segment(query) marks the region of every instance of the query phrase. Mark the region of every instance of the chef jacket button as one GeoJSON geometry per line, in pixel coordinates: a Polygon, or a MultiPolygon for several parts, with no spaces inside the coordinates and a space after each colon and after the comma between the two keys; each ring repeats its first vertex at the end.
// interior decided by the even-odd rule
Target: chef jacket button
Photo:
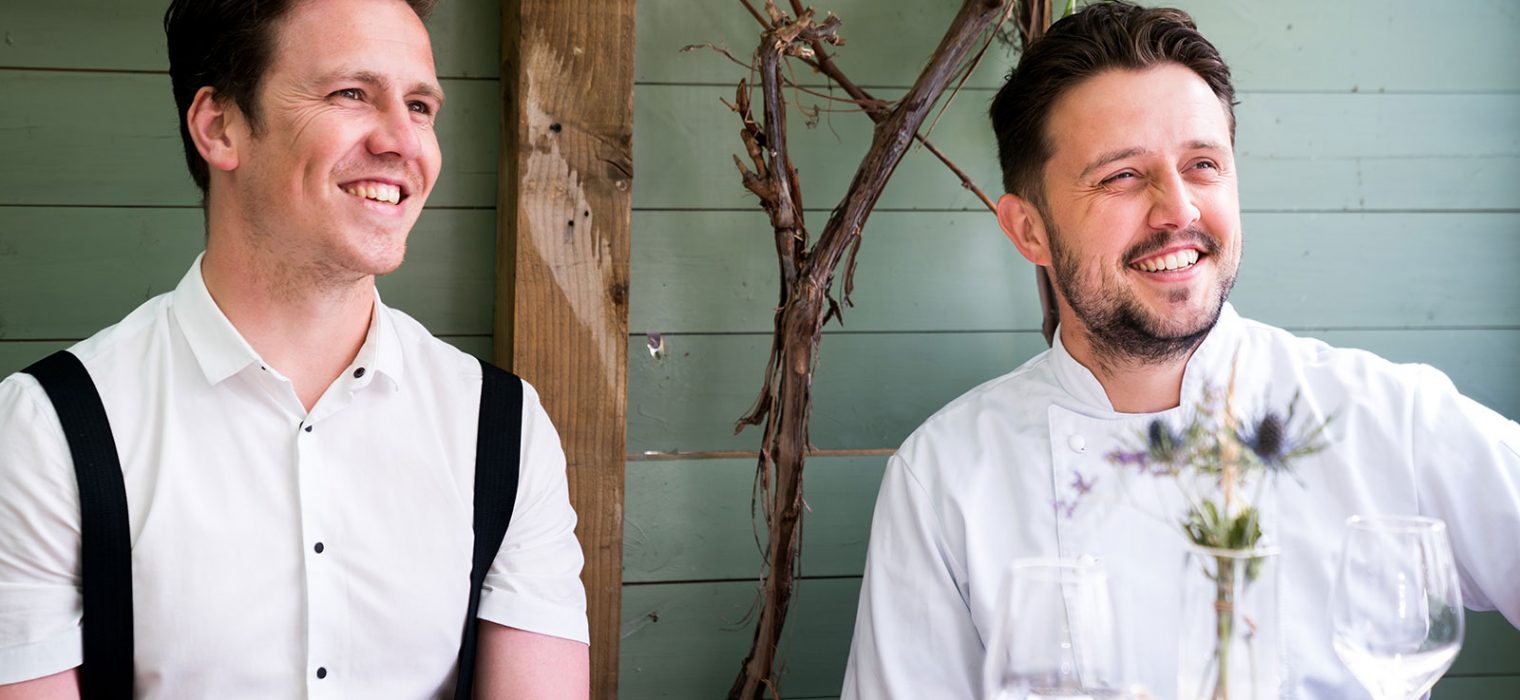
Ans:
{"type": "Polygon", "coordinates": [[[1080,453],[1085,452],[1085,439],[1080,435],[1071,435],[1068,440],[1069,447],[1074,451],[1080,453]]]}

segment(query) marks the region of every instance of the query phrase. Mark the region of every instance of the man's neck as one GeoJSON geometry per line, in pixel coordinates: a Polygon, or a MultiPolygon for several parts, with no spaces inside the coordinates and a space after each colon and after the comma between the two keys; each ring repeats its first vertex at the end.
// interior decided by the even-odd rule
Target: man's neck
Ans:
{"type": "Polygon", "coordinates": [[[1085,330],[1074,323],[1063,323],[1059,329],[1062,344],[1073,359],[1091,371],[1104,390],[1114,410],[1121,413],[1152,413],[1174,408],[1180,404],[1182,379],[1192,351],[1177,358],[1154,362],[1139,361],[1127,358],[1114,358],[1098,352],[1085,330]]]}
{"type": "Polygon", "coordinates": [[[221,240],[211,236],[202,263],[201,273],[212,298],[225,316],[266,363],[290,379],[304,408],[308,411],[356,357],[366,337],[375,307],[374,277],[366,277],[344,284],[318,282],[319,278],[284,262],[271,259],[234,240],[221,240]]]}

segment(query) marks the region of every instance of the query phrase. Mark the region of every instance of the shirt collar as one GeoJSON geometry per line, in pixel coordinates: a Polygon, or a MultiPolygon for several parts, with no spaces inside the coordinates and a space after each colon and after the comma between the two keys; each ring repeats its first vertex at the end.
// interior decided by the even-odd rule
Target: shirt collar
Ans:
{"type": "Polygon", "coordinates": [[[364,367],[385,377],[393,390],[399,388],[404,372],[403,345],[394,319],[389,309],[382,302],[378,289],[376,289],[374,307],[370,327],[365,340],[354,362],[355,367],[364,367]]]}
{"type": "Polygon", "coordinates": [[[201,270],[203,252],[196,259],[172,294],[172,313],[193,354],[208,382],[214,386],[252,364],[263,365],[262,359],[240,334],[219,308],[206,287],[201,270]]]}
{"type": "MultiPolygon", "coordinates": [[[[1225,302],[1215,325],[1189,359],[1184,370],[1181,394],[1186,405],[1192,397],[1200,397],[1207,386],[1219,387],[1228,381],[1230,369],[1241,332],[1241,320],[1231,304],[1225,302]]],[[[1110,413],[1116,413],[1100,382],[1090,370],[1075,359],[1063,345],[1058,327],[1054,340],[1051,353],[1053,371],[1062,388],[1081,404],[1110,413]]]]}
{"type": "MultiPolygon", "coordinates": [[[[226,317],[209,293],[201,273],[202,252],[172,293],[172,310],[180,329],[190,346],[194,356],[208,382],[215,385],[251,366],[264,366],[264,361],[226,317]]],[[[353,364],[387,377],[393,389],[398,388],[404,369],[402,345],[394,322],[376,290],[374,309],[366,338],[353,364]]]]}

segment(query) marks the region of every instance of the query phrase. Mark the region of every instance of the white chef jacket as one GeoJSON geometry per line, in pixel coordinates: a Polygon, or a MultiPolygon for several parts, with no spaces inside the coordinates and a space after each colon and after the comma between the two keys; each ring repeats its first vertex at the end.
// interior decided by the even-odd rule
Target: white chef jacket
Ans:
{"type": "MultiPolygon", "coordinates": [[[[99,389],[117,444],[127,494],[132,551],[136,692],[138,698],[425,698],[451,693],[465,619],[472,552],[473,480],[481,375],[478,361],[435,338],[409,316],[376,301],[368,334],[355,360],[307,413],[288,379],[266,365],[223,315],[205,288],[198,259],[174,291],[151,299],[118,323],[73,347],[99,389]]],[[[32,376],[15,373],[0,383],[0,684],[40,677],[81,664],[79,499],[73,466],[53,405],[32,376]]],[[[559,439],[532,388],[525,386],[519,487],[510,528],[484,584],[478,617],[515,628],[588,642],[581,563],[559,439]]]]}
{"type": "Polygon", "coordinates": [[[1326,450],[1296,462],[1297,479],[1280,479],[1261,505],[1265,535],[1280,545],[1279,598],[1285,697],[1335,699],[1368,697],[1331,649],[1328,607],[1346,518],[1354,514],[1421,514],[1447,521],[1467,608],[1499,611],[1520,627],[1520,426],[1459,394],[1443,374],[1425,365],[1395,365],[1364,351],[1338,349],[1239,317],[1227,304],[1217,325],[1189,360],[1182,380],[1182,407],[1151,415],[1116,413],[1099,381],[1059,343],[1012,372],[973,389],[933,415],[890,459],[877,501],[843,698],[980,698],[982,663],[1006,566],[1020,557],[1093,558],[1109,573],[1125,682],[1141,684],[1158,698],[1175,698],[1181,581],[1185,541],[1180,529],[1180,505],[1155,478],[1124,474],[1105,458],[1115,447],[1132,446],[1157,416],[1181,426],[1184,412],[1196,407],[1206,385],[1223,389],[1238,351],[1237,401],[1243,415],[1286,409],[1296,389],[1302,391],[1296,420],[1321,421],[1333,414],[1326,450]],[[1093,490],[1078,498],[1077,480],[1093,490]]]}

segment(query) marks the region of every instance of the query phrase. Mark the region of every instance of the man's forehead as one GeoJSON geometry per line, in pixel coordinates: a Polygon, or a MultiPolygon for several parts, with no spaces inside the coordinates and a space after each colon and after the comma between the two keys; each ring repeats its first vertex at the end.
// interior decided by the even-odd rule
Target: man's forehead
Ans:
{"type": "Polygon", "coordinates": [[[1111,160],[1161,149],[1229,149],[1229,116],[1221,101],[1198,75],[1178,64],[1164,64],[1144,69],[1115,69],[1095,75],[1071,87],[1053,103],[1046,126],[1054,156],[1078,157],[1089,163],[1102,157],[1111,160]]]}
{"type": "Polygon", "coordinates": [[[410,93],[443,94],[437,78],[429,37],[421,22],[402,0],[308,0],[295,8],[282,19],[275,32],[270,73],[282,73],[298,83],[313,87],[342,79],[358,81],[373,85],[396,86],[410,93]],[[365,8],[382,8],[379,13],[365,12],[365,8]]]}

